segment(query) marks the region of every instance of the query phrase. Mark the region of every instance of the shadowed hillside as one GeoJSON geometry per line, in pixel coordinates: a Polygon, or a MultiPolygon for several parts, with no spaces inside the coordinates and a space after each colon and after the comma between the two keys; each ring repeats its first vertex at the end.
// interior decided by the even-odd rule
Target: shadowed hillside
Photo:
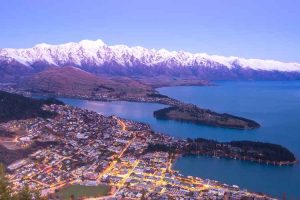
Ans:
{"type": "Polygon", "coordinates": [[[41,109],[42,105],[47,104],[63,104],[63,103],[55,99],[51,98],[45,100],[39,99],[33,99],[25,97],[20,95],[8,93],[6,92],[0,91],[0,122],[4,122],[12,120],[16,120],[32,118],[37,117],[51,117],[55,114],[41,109]]]}
{"type": "Polygon", "coordinates": [[[121,77],[116,77],[115,79],[111,79],[104,77],[95,75],[77,68],[73,67],[54,67],[44,71],[36,74],[24,80],[20,85],[22,87],[32,92],[39,93],[43,93],[59,95],[64,96],[94,96],[100,93],[109,93],[110,95],[115,94],[115,95],[123,93],[140,93],[152,90],[150,87],[129,78],[121,77]]]}

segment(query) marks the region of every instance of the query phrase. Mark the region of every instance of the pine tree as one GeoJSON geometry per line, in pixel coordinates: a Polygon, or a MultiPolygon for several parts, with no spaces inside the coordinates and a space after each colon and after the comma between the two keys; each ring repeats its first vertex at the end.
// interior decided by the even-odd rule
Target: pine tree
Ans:
{"type": "Polygon", "coordinates": [[[142,192],[141,200],[145,200],[146,199],[145,194],[146,196],[146,191],[144,189],[142,192]]]}
{"type": "Polygon", "coordinates": [[[22,189],[17,195],[17,199],[20,200],[32,200],[33,198],[33,196],[28,186],[26,184],[22,189]]]}
{"type": "Polygon", "coordinates": [[[33,194],[34,200],[46,200],[47,198],[41,196],[41,193],[37,190],[33,192],[33,194]]]}
{"type": "Polygon", "coordinates": [[[6,176],[5,175],[5,169],[4,165],[0,163],[0,200],[12,200],[12,192],[10,187],[9,182],[6,176]]]}
{"type": "Polygon", "coordinates": [[[4,165],[0,163],[0,200],[42,200],[46,200],[46,198],[42,197],[39,191],[32,191],[26,184],[19,192],[15,191],[12,191],[9,181],[6,176],[5,169],[4,165]]]}

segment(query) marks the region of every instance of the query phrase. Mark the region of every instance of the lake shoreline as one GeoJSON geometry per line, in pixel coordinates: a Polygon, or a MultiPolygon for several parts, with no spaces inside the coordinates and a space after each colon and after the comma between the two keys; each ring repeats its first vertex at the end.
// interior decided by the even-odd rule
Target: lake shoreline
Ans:
{"type": "Polygon", "coordinates": [[[168,106],[168,107],[154,111],[153,114],[156,118],[161,119],[180,121],[197,124],[198,125],[204,125],[208,126],[226,128],[233,129],[250,130],[262,127],[259,123],[251,119],[248,119],[244,117],[236,116],[231,114],[225,113],[220,113],[213,111],[209,109],[204,109],[192,104],[186,103],[170,97],[163,95],[158,92],[157,94],[149,95],[145,97],[133,98],[121,98],[123,97],[113,99],[107,98],[100,98],[76,96],[64,95],[52,95],[45,93],[31,93],[31,96],[56,97],[54,98],[69,98],[85,100],[105,102],[110,102],[121,101],[143,103],[157,103],[168,106]],[[167,112],[171,110],[177,110],[178,112],[175,117],[170,117],[167,112]],[[182,115],[187,115],[183,118],[182,115]]]}
{"type": "MultiPolygon", "coordinates": [[[[260,164],[271,164],[280,166],[283,165],[293,165],[298,163],[298,161],[297,160],[288,162],[280,161],[282,162],[277,162],[265,160],[260,160],[252,159],[254,158],[248,159],[249,158],[243,159],[238,157],[222,156],[221,157],[232,159],[245,160],[253,162],[260,164]]],[[[158,103],[156,102],[145,102],[135,101],[117,100],[110,100],[104,101],[98,100],[84,99],[82,98],[81,100],[93,101],[100,102],[118,102],[122,101],[127,102],[146,103],[158,103]]],[[[182,120],[183,122],[188,123],[195,123],[192,121],[186,121],[182,120]]],[[[227,128],[229,127],[216,126],[212,126],[214,127],[227,128]]],[[[46,95],[44,95],[44,97],[49,97],[46,95]]],[[[246,130],[241,128],[240,128],[240,130],[246,130]]],[[[195,153],[195,155],[200,155],[197,153],[195,153]]],[[[78,98],[74,98],[70,97],[73,99],[77,99],[78,98]]],[[[164,109],[168,109],[170,107],[168,107],[164,109]]],[[[66,98],[64,97],[58,97],[61,98],[66,98]]],[[[167,104],[164,104],[160,103],[160,104],[165,105],[167,104]]],[[[206,124],[200,124],[203,125],[208,125],[206,124]]],[[[243,119],[247,120],[249,119],[247,119],[243,118],[243,119]]],[[[162,120],[166,120],[164,119],[159,119],[162,120]]],[[[156,112],[158,111],[154,111],[154,113],[156,112]]],[[[259,123],[258,126],[260,127],[259,123]]],[[[251,120],[249,120],[249,121],[253,121],[251,120]]],[[[177,121],[179,120],[174,120],[177,121]]],[[[163,110],[162,108],[161,110],[163,110]]],[[[234,129],[236,129],[235,127],[234,129]]],[[[155,117],[155,114],[154,115],[155,117]]]]}
{"type": "MultiPolygon", "coordinates": [[[[235,115],[246,116],[257,120],[262,123],[263,127],[253,130],[241,130],[227,129],[205,126],[199,126],[189,123],[184,123],[167,120],[158,120],[153,117],[153,111],[163,108],[163,105],[154,103],[114,102],[80,101],[76,100],[66,100],[69,104],[87,109],[91,109],[107,116],[115,115],[123,118],[150,124],[152,129],[158,132],[163,132],[174,137],[187,137],[194,138],[198,137],[207,138],[224,142],[241,140],[262,141],[280,144],[287,147],[293,151],[299,161],[300,150],[298,147],[299,135],[296,130],[300,130],[298,120],[300,108],[299,100],[300,90],[294,90],[300,87],[300,82],[248,82],[218,82],[218,86],[214,87],[179,87],[158,89],[160,93],[180,100],[186,102],[210,108],[219,112],[228,112],[232,111],[235,115]]],[[[250,191],[255,191],[262,192],[277,197],[281,197],[283,192],[289,197],[298,198],[300,195],[298,184],[300,180],[300,164],[288,165],[278,165],[258,163],[247,161],[230,159],[216,158],[202,156],[191,158],[187,157],[177,160],[174,166],[182,175],[190,175],[207,178],[225,183],[235,184],[250,191]]]]}
{"type": "MultiPolygon", "coordinates": [[[[253,130],[241,130],[227,129],[205,126],[198,126],[188,123],[183,123],[167,120],[156,120],[153,116],[153,111],[163,108],[162,104],[150,103],[137,103],[125,101],[113,102],[107,102],[68,100],[73,105],[94,110],[108,116],[113,115],[120,116],[125,119],[144,122],[151,125],[154,130],[158,132],[163,132],[175,137],[200,137],[223,141],[249,140],[254,141],[264,141],[284,145],[293,151],[299,161],[300,150],[296,143],[300,138],[296,130],[300,130],[297,120],[299,115],[299,93],[300,81],[242,81],[238,82],[230,81],[217,82],[218,86],[214,87],[176,87],[160,88],[159,92],[182,101],[208,107],[219,112],[227,112],[232,111],[235,115],[251,117],[262,123],[263,127],[253,130]]],[[[208,176],[215,180],[219,180],[226,183],[236,184],[252,191],[260,191],[280,197],[284,191],[288,197],[298,198],[300,194],[296,186],[300,179],[299,173],[300,168],[299,164],[279,166],[270,164],[260,164],[252,162],[246,162],[232,159],[225,163],[220,159],[203,160],[205,157],[189,159],[187,157],[180,160],[178,166],[183,174],[204,177],[208,176]],[[257,178],[261,179],[257,183],[257,178]]]]}

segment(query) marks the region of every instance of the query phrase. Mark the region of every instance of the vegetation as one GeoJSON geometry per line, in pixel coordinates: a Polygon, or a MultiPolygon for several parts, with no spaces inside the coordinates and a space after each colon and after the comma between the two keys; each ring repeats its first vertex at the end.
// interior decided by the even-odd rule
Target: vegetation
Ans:
{"type": "Polygon", "coordinates": [[[60,144],[57,142],[53,142],[49,141],[47,142],[43,142],[35,141],[30,147],[23,149],[14,150],[10,150],[6,148],[2,145],[0,145],[0,162],[6,165],[8,165],[20,159],[26,158],[28,155],[40,149],[46,148],[46,147],[50,146],[54,146],[60,144]]]}
{"type": "Polygon", "coordinates": [[[7,178],[6,179],[5,169],[4,165],[0,164],[0,200],[43,200],[46,198],[41,197],[40,193],[38,191],[34,191],[30,190],[28,186],[24,186],[21,190],[15,191],[12,190],[12,187],[9,182],[7,178]]]}
{"type": "Polygon", "coordinates": [[[47,104],[47,105],[52,104],[63,104],[62,102],[57,100],[53,98],[45,99],[34,99],[25,97],[21,95],[8,93],[3,91],[0,91],[0,122],[6,122],[12,120],[28,119],[29,118],[40,117],[47,118],[52,117],[56,114],[46,111],[42,110],[42,105],[47,104]]]}
{"type": "Polygon", "coordinates": [[[100,85],[98,86],[97,87],[93,89],[93,91],[98,92],[104,89],[105,90],[107,90],[113,92],[116,90],[114,88],[108,87],[104,85],[100,85]]]}
{"type": "Polygon", "coordinates": [[[104,196],[108,195],[109,191],[109,186],[104,185],[92,186],[73,185],[71,185],[66,187],[61,189],[62,190],[57,191],[56,196],[60,197],[59,198],[59,199],[66,200],[71,199],[71,197],[74,199],[79,199],[85,197],[87,198],[104,196]]]}
{"type": "Polygon", "coordinates": [[[197,124],[214,126],[230,128],[239,129],[253,129],[261,126],[255,121],[244,118],[238,117],[224,113],[225,114],[220,114],[206,109],[202,109],[194,105],[188,104],[183,104],[185,105],[175,106],[169,107],[158,110],[154,112],[154,115],[157,119],[170,120],[189,122],[197,124]]]}
{"type": "Polygon", "coordinates": [[[157,93],[150,93],[152,94],[147,94],[148,97],[159,98],[170,98],[168,96],[157,93]]]}
{"type": "Polygon", "coordinates": [[[286,148],[280,145],[276,144],[248,141],[235,141],[229,143],[231,146],[236,147],[242,149],[244,155],[245,154],[252,154],[253,157],[257,159],[264,159],[272,161],[280,162],[281,161],[295,161],[295,156],[286,148]],[[263,155],[262,158],[257,157],[257,156],[254,151],[256,151],[255,150],[260,152],[263,155]]]}
{"type": "Polygon", "coordinates": [[[268,143],[249,141],[243,141],[223,142],[223,143],[212,140],[208,140],[199,138],[193,140],[189,139],[187,150],[188,153],[200,152],[206,154],[218,156],[222,156],[242,159],[251,160],[271,162],[293,162],[296,160],[294,155],[289,150],[284,147],[280,145],[268,143]]]}
{"type": "Polygon", "coordinates": [[[0,127],[0,137],[5,137],[10,138],[14,136],[14,133],[11,132],[4,129],[0,127]]]}
{"type": "Polygon", "coordinates": [[[145,152],[145,153],[148,152],[154,152],[159,151],[173,153],[177,151],[178,150],[177,146],[173,145],[167,145],[162,143],[159,143],[155,144],[149,144],[145,152]]]}
{"type": "Polygon", "coordinates": [[[214,156],[233,158],[255,161],[260,162],[272,162],[276,164],[280,164],[281,162],[285,162],[290,163],[295,162],[296,158],[295,158],[294,154],[284,147],[280,145],[268,143],[249,141],[220,142],[213,140],[209,140],[201,138],[197,138],[195,139],[187,139],[187,144],[182,146],[176,144],[168,145],[162,143],[156,144],[150,144],[145,152],[150,152],[161,151],[173,153],[180,153],[185,155],[192,154],[196,154],[214,156]]]}

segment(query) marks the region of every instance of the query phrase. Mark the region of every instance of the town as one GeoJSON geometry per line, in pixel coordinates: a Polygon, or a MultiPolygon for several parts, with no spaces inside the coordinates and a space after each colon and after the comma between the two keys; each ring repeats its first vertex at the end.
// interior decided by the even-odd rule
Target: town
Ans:
{"type": "Polygon", "coordinates": [[[41,191],[44,196],[55,199],[52,195],[59,189],[68,185],[77,184],[88,186],[105,185],[109,187],[109,195],[97,199],[227,199],[273,199],[263,194],[252,193],[235,186],[231,186],[211,180],[205,180],[197,177],[185,176],[172,169],[172,165],[178,155],[162,151],[149,151],[148,146],[156,143],[184,145],[187,141],[153,132],[148,125],[118,118],[114,116],[106,117],[95,112],[72,107],[67,105],[53,105],[43,105],[44,110],[59,114],[52,118],[37,118],[11,121],[1,124],[1,128],[17,135],[9,140],[2,140],[1,144],[9,149],[19,149],[28,148],[35,143],[44,143],[38,150],[29,154],[23,158],[10,163],[7,167],[9,171],[9,179],[13,184],[16,190],[25,185],[41,191]]]}
{"type": "MultiPolygon", "coordinates": [[[[93,93],[89,94],[84,92],[79,94],[78,93],[54,92],[48,93],[44,91],[52,91],[53,88],[40,91],[39,92],[33,89],[25,89],[17,85],[11,84],[0,84],[0,90],[7,91],[5,92],[20,94],[28,97],[33,96],[48,97],[50,96],[68,98],[83,99],[97,101],[123,101],[134,102],[157,103],[169,106],[167,107],[153,112],[154,117],[161,120],[168,120],[183,121],[196,124],[237,129],[253,129],[261,127],[258,123],[252,120],[224,113],[223,114],[214,112],[208,109],[201,108],[195,105],[183,102],[165,95],[161,94],[153,88],[149,91],[144,91],[138,88],[136,92],[128,92],[124,91],[118,92],[113,89],[109,89],[105,86],[99,86],[93,89],[93,93]]],[[[48,84],[49,88],[52,84],[48,84]]],[[[84,89],[79,91],[85,91],[84,89]]]]}

